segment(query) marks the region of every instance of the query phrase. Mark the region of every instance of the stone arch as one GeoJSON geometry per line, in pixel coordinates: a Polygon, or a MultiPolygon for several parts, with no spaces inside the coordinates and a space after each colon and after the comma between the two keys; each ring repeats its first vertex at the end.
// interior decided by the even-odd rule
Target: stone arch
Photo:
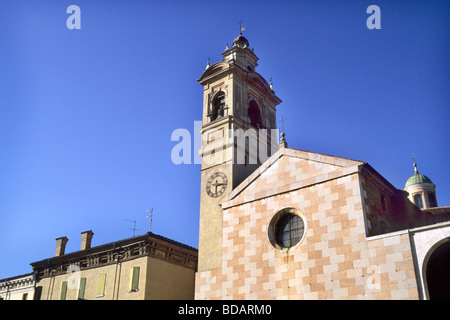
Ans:
{"type": "Polygon", "coordinates": [[[211,102],[210,121],[213,121],[224,116],[225,114],[226,105],[225,100],[226,95],[224,91],[220,90],[215,93],[214,94],[211,100],[211,102]]]}
{"type": "Polygon", "coordinates": [[[257,129],[263,128],[261,113],[261,111],[257,103],[253,100],[252,99],[249,103],[248,112],[248,116],[250,119],[250,121],[251,125],[257,129]]]}
{"type": "Polygon", "coordinates": [[[430,248],[425,257],[423,263],[422,272],[426,295],[429,300],[446,300],[450,299],[450,236],[437,242],[430,248]]]}
{"type": "Polygon", "coordinates": [[[416,272],[418,289],[421,299],[429,299],[426,274],[427,266],[430,257],[437,247],[450,239],[450,222],[446,222],[430,226],[423,227],[411,230],[410,235],[414,263],[416,272]]]}

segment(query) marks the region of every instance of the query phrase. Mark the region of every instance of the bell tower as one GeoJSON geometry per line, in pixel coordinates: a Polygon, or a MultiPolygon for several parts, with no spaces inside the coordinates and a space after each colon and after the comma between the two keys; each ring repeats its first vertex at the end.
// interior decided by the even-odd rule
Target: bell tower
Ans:
{"type": "Polygon", "coordinates": [[[222,258],[222,210],[220,203],[225,200],[230,192],[235,188],[278,149],[277,141],[278,137],[276,130],[276,107],[281,101],[274,93],[272,83],[268,84],[266,80],[254,70],[258,65],[258,58],[250,48],[248,40],[241,33],[234,39],[231,49],[228,45],[222,54],[223,60],[212,65],[208,64],[206,69],[198,80],[203,87],[203,114],[201,132],[202,140],[201,155],[202,159],[201,176],[199,255],[198,271],[212,270],[221,268],[222,258]]]}

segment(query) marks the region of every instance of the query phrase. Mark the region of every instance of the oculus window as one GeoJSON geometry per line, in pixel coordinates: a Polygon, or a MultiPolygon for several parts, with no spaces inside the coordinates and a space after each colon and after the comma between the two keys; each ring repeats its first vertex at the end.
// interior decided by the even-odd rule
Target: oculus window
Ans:
{"type": "Polygon", "coordinates": [[[272,219],[269,226],[269,240],[274,248],[281,250],[287,250],[292,248],[299,244],[303,238],[305,231],[305,224],[301,214],[299,211],[293,208],[285,208],[276,213],[272,219]]]}

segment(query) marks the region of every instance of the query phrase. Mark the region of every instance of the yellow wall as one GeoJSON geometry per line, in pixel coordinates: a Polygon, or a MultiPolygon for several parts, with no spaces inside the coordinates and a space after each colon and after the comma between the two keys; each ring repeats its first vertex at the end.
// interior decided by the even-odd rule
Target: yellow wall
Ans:
{"type": "MultiPolygon", "coordinates": [[[[142,257],[127,261],[96,268],[80,271],[79,278],[86,278],[86,282],[84,299],[89,300],[133,300],[156,299],[193,299],[194,295],[194,283],[195,271],[167,261],[159,259],[147,257],[142,257]],[[139,265],[139,282],[137,291],[130,291],[132,268],[139,265]],[[102,274],[106,274],[104,295],[100,296],[97,295],[97,286],[98,276],[102,274]]],[[[43,278],[36,284],[43,287],[42,291],[41,300],[59,300],[61,292],[62,282],[67,280],[68,284],[66,294],[66,300],[76,300],[78,297],[78,289],[73,284],[76,282],[72,280],[78,277],[77,273],[59,275],[55,277],[43,278]]]]}
{"type": "Polygon", "coordinates": [[[147,267],[147,277],[148,281],[147,286],[146,299],[151,300],[165,299],[166,300],[187,300],[194,299],[195,270],[182,267],[183,266],[173,264],[166,261],[150,257],[147,267]]]}

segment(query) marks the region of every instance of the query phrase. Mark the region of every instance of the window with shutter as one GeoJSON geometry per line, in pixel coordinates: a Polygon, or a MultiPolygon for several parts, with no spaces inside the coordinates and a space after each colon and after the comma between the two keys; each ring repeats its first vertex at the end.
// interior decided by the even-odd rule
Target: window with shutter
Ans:
{"type": "Polygon", "coordinates": [[[99,274],[97,280],[97,286],[96,297],[100,297],[104,296],[105,286],[106,278],[106,274],[99,274]]]}
{"type": "Polygon", "coordinates": [[[86,283],[86,278],[81,278],[80,281],[80,283],[78,291],[78,300],[82,300],[84,299],[86,283]]]}
{"type": "Polygon", "coordinates": [[[133,267],[131,271],[130,287],[130,291],[133,292],[137,291],[138,290],[139,280],[139,276],[140,268],[138,265],[137,267],[133,267]]]}
{"type": "Polygon", "coordinates": [[[63,281],[61,285],[60,300],[66,300],[67,288],[67,281],[63,281]]]}

